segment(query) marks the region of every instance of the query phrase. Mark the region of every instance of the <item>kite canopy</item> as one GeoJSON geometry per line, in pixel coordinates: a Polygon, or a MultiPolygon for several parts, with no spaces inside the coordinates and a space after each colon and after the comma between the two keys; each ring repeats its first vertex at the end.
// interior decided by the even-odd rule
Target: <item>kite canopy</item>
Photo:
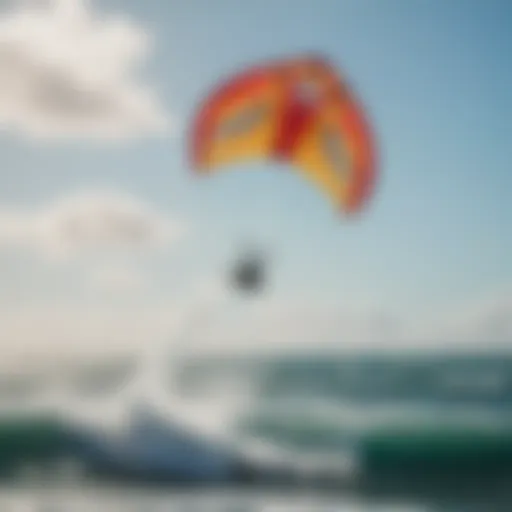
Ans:
{"type": "Polygon", "coordinates": [[[250,68],[227,81],[205,99],[193,122],[190,143],[190,157],[193,168],[200,174],[213,174],[233,164],[255,159],[265,159],[286,162],[317,186],[334,205],[347,213],[354,213],[362,208],[373,191],[376,176],[374,142],[361,107],[345,83],[328,61],[320,57],[305,56],[291,59],[276,61],[250,68]]]}

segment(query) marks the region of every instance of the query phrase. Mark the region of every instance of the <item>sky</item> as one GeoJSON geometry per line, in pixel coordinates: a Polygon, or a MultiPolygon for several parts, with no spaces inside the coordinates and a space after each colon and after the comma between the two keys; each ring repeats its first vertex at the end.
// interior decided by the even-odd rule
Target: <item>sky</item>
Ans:
{"type": "Polygon", "coordinates": [[[55,0],[3,1],[0,12],[0,204],[0,335],[3,353],[44,355],[76,351],[123,351],[180,338],[209,347],[220,343],[232,348],[328,346],[337,348],[506,345],[512,341],[512,179],[508,158],[512,141],[512,71],[510,67],[512,7],[507,0],[399,0],[284,0],[277,2],[178,0],[55,0]],[[186,155],[188,127],[199,101],[221,80],[245,66],[307,51],[323,52],[346,76],[367,110],[378,143],[379,177],[375,196],[357,221],[343,219],[317,190],[289,170],[268,162],[254,162],[251,172],[222,173],[209,180],[194,179],[186,155]],[[269,292],[252,302],[219,292],[216,282],[246,243],[261,245],[272,257],[269,292]]]}

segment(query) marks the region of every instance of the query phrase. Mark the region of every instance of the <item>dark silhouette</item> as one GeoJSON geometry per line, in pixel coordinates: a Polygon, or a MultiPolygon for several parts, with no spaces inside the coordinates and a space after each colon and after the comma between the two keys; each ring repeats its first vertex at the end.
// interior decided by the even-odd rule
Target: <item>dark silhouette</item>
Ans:
{"type": "Polygon", "coordinates": [[[240,258],[236,262],[229,276],[231,286],[237,291],[247,293],[256,293],[262,290],[266,283],[266,261],[264,257],[255,251],[252,251],[247,253],[240,258]]]}

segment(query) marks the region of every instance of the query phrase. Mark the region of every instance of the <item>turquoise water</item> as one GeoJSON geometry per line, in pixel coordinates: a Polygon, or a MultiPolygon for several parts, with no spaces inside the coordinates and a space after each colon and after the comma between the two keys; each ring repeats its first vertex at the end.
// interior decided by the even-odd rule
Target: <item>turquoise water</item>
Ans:
{"type": "MultiPolygon", "coordinates": [[[[195,411],[205,408],[196,418],[196,426],[215,424],[216,432],[223,432],[223,440],[242,450],[256,441],[264,448],[266,460],[284,460],[289,467],[300,467],[299,475],[316,464],[316,477],[335,467],[336,478],[341,475],[343,488],[334,481],[321,494],[307,477],[293,491],[221,491],[170,492],[99,487],[99,483],[78,489],[7,489],[0,496],[0,510],[9,510],[7,503],[29,501],[28,510],[198,510],[309,510],[470,511],[487,512],[512,510],[512,496],[508,490],[512,474],[512,357],[506,354],[429,355],[343,356],[310,354],[299,357],[237,358],[195,358],[183,363],[173,375],[175,387],[166,391],[165,400],[174,413],[185,403],[195,411]],[[460,479],[470,469],[470,479],[460,479]]],[[[142,452],[162,454],[159,442],[143,428],[131,446],[140,443],[142,452]]],[[[161,426],[164,430],[174,420],[166,419],[161,426]]],[[[79,410],[84,402],[83,397],[76,403],[79,410]]]]}
{"type": "Polygon", "coordinates": [[[379,356],[324,356],[278,357],[256,360],[226,359],[222,360],[208,359],[191,361],[183,367],[179,376],[183,392],[195,396],[223,380],[236,387],[241,381],[249,382],[251,407],[247,407],[239,422],[240,427],[265,432],[265,436],[274,436],[285,442],[287,436],[301,430],[304,436],[297,434],[297,444],[325,442],[327,446],[346,445],[346,435],[385,429],[399,425],[412,428],[421,426],[488,430],[508,430],[512,423],[512,356],[504,354],[490,355],[465,355],[411,356],[397,355],[379,356]]]}
{"type": "MultiPolygon", "coordinates": [[[[228,381],[234,389],[242,382],[250,382],[247,405],[236,419],[236,436],[264,441],[268,445],[307,459],[323,460],[325,465],[338,459],[352,464],[356,471],[403,474],[413,470],[424,475],[442,474],[453,477],[463,472],[486,478],[495,478],[505,473],[512,474],[512,358],[509,354],[408,355],[402,354],[351,356],[309,354],[295,357],[275,357],[264,359],[193,360],[182,369],[181,378],[183,392],[197,397],[205,388],[210,392],[217,382],[228,381]]],[[[218,386],[226,393],[226,387],[218,386]]]]}

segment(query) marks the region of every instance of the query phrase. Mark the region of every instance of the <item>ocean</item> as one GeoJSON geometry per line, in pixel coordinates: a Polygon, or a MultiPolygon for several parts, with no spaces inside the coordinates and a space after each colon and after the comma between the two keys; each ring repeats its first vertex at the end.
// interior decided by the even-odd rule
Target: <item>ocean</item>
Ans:
{"type": "MultiPolygon", "coordinates": [[[[121,485],[110,480],[84,479],[18,478],[5,482],[0,494],[0,510],[89,511],[113,510],[260,511],[266,510],[351,511],[512,511],[512,494],[509,489],[512,473],[512,356],[505,354],[351,354],[308,354],[259,357],[189,357],[168,371],[157,392],[131,368],[129,378],[114,365],[71,371],[76,387],[69,385],[65,401],[61,382],[59,400],[36,399],[22,387],[4,385],[3,405],[9,393],[19,394],[0,416],[0,463],[10,460],[34,467],[41,463],[40,473],[50,475],[49,464],[62,457],[63,422],[68,430],[81,426],[101,439],[109,456],[148,472],[150,476],[121,485]],[[149,485],[155,470],[176,476],[187,472],[188,485],[149,485]],[[235,478],[232,468],[243,459],[253,478],[250,485],[235,478]],[[52,413],[56,425],[37,423],[35,417],[52,413]],[[12,428],[13,417],[25,425],[12,428]],[[24,407],[18,390],[23,388],[26,403],[24,407]]],[[[77,450],[70,455],[80,464],[91,453],[77,450]]],[[[32,388],[44,396],[44,385],[32,388]]]]}
{"type": "Polygon", "coordinates": [[[251,492],[234,490],[206,491],[154,491],[141,489],[123,490],[102,487],[100,488],[72,488],[20,489],[5,489],[0,491],[0,511],[5,512],[199,512],[449,512],[510,512],[510,502],[504,501],[499,502],[499,498],[478,500],[473,496],[454,498],[441,498],[433,496],[429,499],[417,500],[398,498],[383,499],[374,497],[362,497],[354,495],[335,495],[303,490],[299,492],[289,493],[275,490],[251,492]]]}

